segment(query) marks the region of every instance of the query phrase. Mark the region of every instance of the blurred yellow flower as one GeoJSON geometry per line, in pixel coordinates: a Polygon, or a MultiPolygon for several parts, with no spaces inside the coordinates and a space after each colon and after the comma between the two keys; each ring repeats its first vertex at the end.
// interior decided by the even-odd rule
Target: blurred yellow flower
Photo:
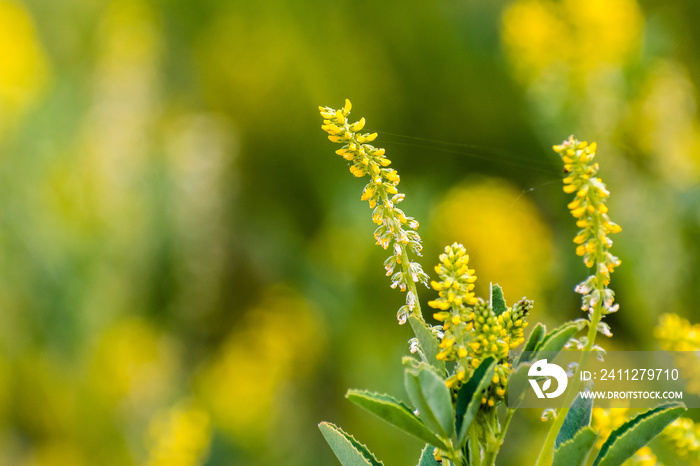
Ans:
{"type": "Polygon", "coordinates": [[[33,102],[48,83],[49,73],[49,66],[46,55],[41,46],[31,16],[21,3],[11,0],[0,0],[0,133],[5,124],[3,120],[9,115],[20,113],[33,102]]]}
{"type": "Polygon", "coordinates": [[[248,311],[244,320],[232,333],[221,349],[217,357],[202,369],[200,380],[200,395],[209,405],[215,421],[238,443],[249,448],[259,447],[268,440],[266,434],[275,418],[275,403],[283,386],[305,377],[313,370],[324,345],[323,331],[308,303],[289,289],[276,288],[269,291],[256,307],[248,311]]]}
{"type": "Polygon", "coordinates": [[[635,0],[592,0],[583,2],[575,0],[564,0],[560,2],[549,0],[518,0],[505,10],[502,20],[502,38],[506,52],[516,68],[519,79],[525,84],[554,75],[568,74],[573,82],[585,82],[586,77],[604,67],[626,63],[639,47],[643,22],[639,6],[635,0]]]}
{"type": "Polygon", "coordinates": [[[700,394],[700,369],[695,352],[700,350],[700,324],[692,324],[686,319],[681,317],[676,314],[662,314],[659,319],[659,324],[654,330],[654,335],[662,348],[667,351],[674,351],[674,359],[681,372],[683,378],[686,382],[686,390],[691,393],[700,394]]]}
{"type": "Polygon", "coordinates": [[[491,281],[502,286],[507,298],[516,299],[525,295],[537,302],[547,281],[547,274],[552,263],[551,233],[534,204],[521,194],[519,190],[506,181],[493,178],[456,187],[450,190],[434,212],[435,242],[449,244],[455,241],[462,243],[471,256],[471,263],[480,271],[480,280],[477,284],[480,296],[488,295],[488,286],[491,281]]]}
{"type": "Polygon", "coordinates": [[[133,413],[147,414],[149,409],[156,409],[173,388],[172,383],[178,368],[176,352],[172,342],[145,320],[136,317],[132,317],[114,323],[101,337],[95,353],[92,368],[93,385],[110,404],[127,408],[133,413]]]}
{"type": "Polygon", "coordinates": [[[150,427],[151,443],[148,460],[145,466],[194,466],[203,464],[210,442],[211,433],[209,417],[206,412],[190,403],[184,403],[159,414],[151,422],[150,427]]]}
{"type": "Polygon", "coordinates": [[[651,162],[654,172],[659,174],[674,185],[693,186],[700,178],[700,123],[698,119],[696,91],[688,72],[682,64],[666,59],[655,64],[645,82],[638,100],[632,103],[630,126],[634,133],[633,138],[638,141],[642,150],[651,156],[651,162]]]}

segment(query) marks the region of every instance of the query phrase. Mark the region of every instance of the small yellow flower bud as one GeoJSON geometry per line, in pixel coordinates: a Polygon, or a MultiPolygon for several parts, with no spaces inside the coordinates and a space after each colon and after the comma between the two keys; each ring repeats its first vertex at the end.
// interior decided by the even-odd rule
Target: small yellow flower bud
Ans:
{"type": "Polygon", "coordinates": [[[464,358],[467,356],[467,352],[466,348],[462,347],[461,346],[458,350],[458,355],[460,358],[464,358]]]}
{"type": "Polygon", "coordinates": [[[345,124],[346,120],[346,119],[341,110],[337,110],[335,116],[339,123],[341,124],[345,124]]]}
{"type": "Polygon", "coordinates": [[[372,133],[366,136],[366,140],[372,142],[370,141],[374,141],[378,135],[378,133],[374,132],[376,133],[372,133]]]}
{"type": "Polygon", "coordinates": [[[390,181],[394,182],[398,182],[400,178],[399,177],[396,171],[392,170],[386,173],[386,178],[390,181]]]}
{"type": "Polygon", "coordinates": [[[572,193],[578,189],[575,187],[577,186],[569,184],[571,185],[566,185],[563,187],[563,191],[566,193],[572,193]]]}
{"type": "Polygon", "coordinates": [[[365,119],[364,117],[352,125],[350,127],[352,131],[359,131],[363,129],[365,125],[365,119]]]}
{"type": "Polygon", "coordinates": [[[578,218],[582,217],[586,210],[586,207],[581,206],[571,211],[571,214],[576,218],[578,218]]]}
{"type": "Polygon", "coordinates": [[[351,102],[347,99],[345,99],[345,103],[343,109],[344,113],[347,114],[351,111],[352,106],[351,102]]]}
{"type": "Polygon", "coordinates": [[[374,194],[374,187],[368,185],[368,187],[366,187],[362,195],[361,199],[362,201],[369,200],[374,194]]]}

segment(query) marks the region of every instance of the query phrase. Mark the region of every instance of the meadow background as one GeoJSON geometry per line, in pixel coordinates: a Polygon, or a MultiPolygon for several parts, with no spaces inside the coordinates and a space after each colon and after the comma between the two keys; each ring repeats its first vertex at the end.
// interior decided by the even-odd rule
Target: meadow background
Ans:
{"type": "MultiPolygon", "coordinates": [[[[359,199],[363,183],[352,176],[321,128],[317,105],[341,106],[347,97],[354,103],[353,116],[364,116],[402,177],[406,212],[421,221],[425,269],[430,272],[444,244],[461,241],[470,253],[482,296],[491,280],[502,284],[509,304],[525,295],[536,301],[530,320],[554,325],[583,315],[572,287],[587,275],[570,242],[576,232],[561,189],[561,165],[551,146],[570,136],[597,142],[601,174],[611,191],[610,216],[623,226],[612,251],[623,260],[612,281],[622,310],[608,319],[615,339],[601,343],[608,349],[658,350],[651,335],[661,312],[673,312],[700,322],[700,120],[698,112],[700,77],[700,3],[694,0],[660,2],[629,0],[409,0],[401,2],[352,1],[0,0],[0,463],[19,466],[112,465],[335,465],[335,460],[316,427],[321,420],[334,421],[365,443],[389,465],[415,464],[421,446],[344,400],[347,388],[367,388],[403,397],[401,359],[411,329],[397,325],[395,314],[404,297],[389,289],[382,267],[385,251],[373,245],[370,211],[359,199]]],[[[545,435],[539,412],[518,412],[501,457],[502,464],[526,464],[545,435]]],[[[421,289],[424,303],[434,294],[421,289]]]]}

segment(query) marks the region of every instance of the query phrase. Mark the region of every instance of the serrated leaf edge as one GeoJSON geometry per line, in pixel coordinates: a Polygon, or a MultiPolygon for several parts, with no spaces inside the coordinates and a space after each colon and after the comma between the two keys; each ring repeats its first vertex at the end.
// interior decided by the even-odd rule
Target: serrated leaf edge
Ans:
{"type": "Polygon", "coordinates": [[[377,459],[371,451],[365,445],[361,443],[351,435],[338,426],[330,422],[324,421],[318,424],[320,430],[321,426],[325,426],[346,438],[354,449],[367,461],[374,465],[379,465],[383,466],[383,463],[377,459]]]}

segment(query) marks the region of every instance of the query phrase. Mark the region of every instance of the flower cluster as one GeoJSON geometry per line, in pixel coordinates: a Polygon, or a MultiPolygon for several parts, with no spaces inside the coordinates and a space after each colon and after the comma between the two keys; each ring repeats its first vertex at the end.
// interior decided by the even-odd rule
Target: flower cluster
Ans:
{"type": "Polygon", "coordinates": [[[667,351],[696,351],[700,350],[700,324],[692,324],[686,319],[681,317],[676,314],[662,314],[659,320],[659,325],[654,329],[654,334],[663,349],[667,351]]]}
{"type": "Polygon", "coordinates": [[[700,348],[700,324],[692,324],[686,319],[681,317],[676,314],[664,314],[660,317],[659,324],[654,330],[654,334],[663,350],[674,352],[674,359],[675,363],[681,371],[686,382],[686,390],[691,393],[700,394],[700,365],[697,360],[696,353],[700,348]]]}
{"type": "Polygon", "coordinates": [[[612,335],[608,326],[600,320],[603,315],[615,312],[620,308],[614,302],[614,292],[606,286],[610,283],[610,275],[620,263],[620,259],[609,252],[613,242],[607,235],[620,232],[621,228],[609,218],[606,202],[609,192],[600,178],[596,177],[599,167],[593,160],[596,154],[596,143],[589,144],[585,141],[579,141],[571,137],[553,148],[563,159],[565,174],[563,191],[567,193],[575,193],[575,199],[567,205],[580,228],[573,241],[577,244],[576,254],[582,257],[586,266],[593,269],[594,273],[576,287],[576,291],[582,295],[582,310],[589,312],[590,319],[596,330],[608,336],[612,335]]]}
{"type": "Polygon", "coordinates": [[[406,304],[399,309],[397,317],[401,324],[405,323],[409,314],[421,315],[415,283],[420,282],[427,285],[428,278],[419,263],[410,260],[409,253],[419,255],[422,249],[421,239],[417,231],[419,224],[414,218],[406,216],[402,209],[396,207],[406,197],[396,189],[400,179],[396,171],[389,167],[391,161],[385,157],[385,149],[368,144],[377,138],[377,133],[361,133],[366,123],[364,118],[351,124],[348,118],[352,104],[346,99],[344,107],[336,110],[329,107],[319,107],[321,115],[324,119],[322,127],[328,134],[329,140],[344,145],[335,152],[349,162],[351,173],[357,177],[369,176],[370,181],[364,188],[361,199],[368,201],[373,212],[372,219],[378,226],[374,233],[376,243],[386,249],[391,249],[392,254],[384,263],[387,275],[391,277],[391,287],[407,291],[406,304]]]}
{"type": "Polygon", "coordinates": [[[674,452],[680,459],[684,460],[689,464],[700,464],[700,425],[687,418],[679,418],[662,431],[660,437],[663,442],[668,444],[672,447],[674,452]]]}
{"type": "Polygon", "coordinates": [[[505,396],[507,378],[510,368],[507,359],[509,349],[516,347],[524,341],[523,330],[527,326],[526,319],[533,302],[523,299],[510,308],[497,315],[490,303],[475,297],[473,292],[475,279],[474,270],[468,268],[469,257],[463,245],[456,243],[446,247],[444,253],[439,256],[440,263],[434,268],[440,279],[431,283],[432,287],[438,292],[438,298],[427,303],[437,311],[432,316],[442,324],[439,334],[441,338],[440,347],[441,351],[437,354],[437,359],[456,362],[453,372],[446,382],[449,387],[458,387],[461,382],[470,377],[476,367],[486,358],[492,356],[499,362],[488,392],[481,402],[492,407],[505,396]]]}

